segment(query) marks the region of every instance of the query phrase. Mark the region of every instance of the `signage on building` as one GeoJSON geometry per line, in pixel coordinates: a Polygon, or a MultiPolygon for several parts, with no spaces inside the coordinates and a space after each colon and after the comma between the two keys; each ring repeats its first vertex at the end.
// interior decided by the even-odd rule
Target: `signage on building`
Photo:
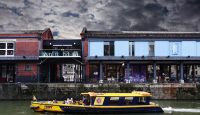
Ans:
{"type": "Polygon", "coordinates": [[[42,56],[75,56],[73,57],[79,56],[79,55],[78,51],[60,51],[62,50],[58,51],[52,51],[46,50],[48,51],[42,51],[42,56]]]}

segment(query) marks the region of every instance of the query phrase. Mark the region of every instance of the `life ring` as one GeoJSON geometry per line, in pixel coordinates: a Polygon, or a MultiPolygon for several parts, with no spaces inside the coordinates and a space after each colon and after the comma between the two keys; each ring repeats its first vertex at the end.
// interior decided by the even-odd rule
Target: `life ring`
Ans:
{"type": "Polygon", "coordinates": [[[102,101],[102,100],[99,96],[99,98],[97,98],[97,102],[99,105],[102,101]]]}

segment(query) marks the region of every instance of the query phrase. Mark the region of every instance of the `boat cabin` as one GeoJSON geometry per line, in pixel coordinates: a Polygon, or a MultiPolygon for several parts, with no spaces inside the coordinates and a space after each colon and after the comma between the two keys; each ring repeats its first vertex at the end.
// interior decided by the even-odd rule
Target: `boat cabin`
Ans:
{"type": "Polygon", "coordinates": [[[88,105],[103,106],[116,106],[137,105],[148,105],[150,104],[150,100],[151,94],[146,92],[136,91],[135,91],[131,93],[98,93],[92,92],[84,93],[80,93],[83,95],[83,99],[82,100],[84,104],[84,105],[88,105]]]}

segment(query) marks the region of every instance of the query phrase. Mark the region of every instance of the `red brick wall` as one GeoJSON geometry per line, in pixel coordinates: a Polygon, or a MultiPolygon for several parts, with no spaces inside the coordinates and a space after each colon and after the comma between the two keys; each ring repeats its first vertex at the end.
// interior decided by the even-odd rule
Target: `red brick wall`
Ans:
{"type": "MultiPolygon", "coordinates": [[[[83,53],[84,58],[83,56],[85,63],[85,71],[86,77],[90,77],[89,76],[89,65],[88,60],[86,60],[87,55],[88,57],[88,40],[86,37],[84,40],[84,50],[83,48],[84,52],[84,55],[83,53]]],[[[87,79],[89,78],[85,78],[87,79]]]]}
{"type": "Polygon", "coordinates": [[[36,39],[20,39],[18,40],[17,38],[15,46],[15,56],[38,56],[39,54],[39,41],[36,39]]]}
{"type": "Polygon", "coordinates": [[[85,39],[84,42],[84,55],[83,53],[84,58],[88,56],[88,39],[85,39]]]}
{"type": "Polygon", "coordinates": [[[42,34],[42,39],[45,40],[52,40],[53,38],[52,34],[50,29],[49,29],[42,34]]]}
{"type": "Polygon", "coordinates": [[[37,76],[37,63],[29,62],[21,62],[23,63],[18,63],[17,66],[16,71],[17,73],[16,72],[17,76],[37,76]],[[28,64],[31,66],[31,70],[26,71],[25,69],[25,65],[28,64]]]}

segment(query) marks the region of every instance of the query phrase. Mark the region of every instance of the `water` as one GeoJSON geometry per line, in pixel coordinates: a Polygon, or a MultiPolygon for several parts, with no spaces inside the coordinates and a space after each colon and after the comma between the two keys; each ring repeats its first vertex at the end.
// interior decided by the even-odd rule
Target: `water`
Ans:
{"type": "MultiPolygon", "coordinates": [[[[162,107],[165,112],[157,114],[158,113],[144,114],[147,115],[200,115],[200,100],[186,101],[177,101],[173,100],[169,101],[170,100],[167,100],[163,101],[152,101],[158,103],[162,107]]],[[[29,108],[30,104],[30,101],[0,101],[0,115],[55,115],[55,113],[38,113],[34,112],[29,108]]],[[[136,115],[145,115],[143,114],[133,114],[136,115]]]]}

